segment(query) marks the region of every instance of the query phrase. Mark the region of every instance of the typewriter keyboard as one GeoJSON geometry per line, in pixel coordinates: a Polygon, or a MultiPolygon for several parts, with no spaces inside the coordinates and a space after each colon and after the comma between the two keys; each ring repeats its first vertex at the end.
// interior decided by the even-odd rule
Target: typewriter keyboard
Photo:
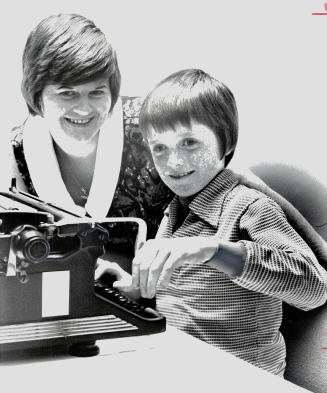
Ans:
{"type": "Polygon", "coordinates": [[[123,295],[116,289],[115,289],[109,284],[105,283],[100,280],[96,280],[94,286],[96,295],[104,300],[114,304],[133,314],[135,314],[139,317],[153,320],[153,319],[162,318],[160,314],[155,310],[151,308],[142,305],[129,299],[123,295]]]}

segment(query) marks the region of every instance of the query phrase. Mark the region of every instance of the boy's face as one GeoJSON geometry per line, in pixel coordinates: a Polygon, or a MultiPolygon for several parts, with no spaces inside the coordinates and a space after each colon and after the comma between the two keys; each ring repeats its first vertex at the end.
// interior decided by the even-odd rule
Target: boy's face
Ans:
{"type": "Polygon", "coordinates": [[[201,191],[224,167],[224,157],[221,158],[221,147],[218,139],[213,130],[205,125],[192,121],[190,127],[186,127],[182,125],[178,125],[173,129],[168,129],[163,132],[157,132],[151,128],[148,135],[148,141],[155,165],[161,178],[168,187],[177,195],[183,197],[191,196],[201,191]]]}

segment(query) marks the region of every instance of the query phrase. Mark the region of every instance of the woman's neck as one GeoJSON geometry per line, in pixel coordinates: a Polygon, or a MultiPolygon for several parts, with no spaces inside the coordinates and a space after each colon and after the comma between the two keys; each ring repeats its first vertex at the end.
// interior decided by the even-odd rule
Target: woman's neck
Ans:
{"type": "Polygon", "coordinates": [[[79,141],[75,139],[71,138],[67,136],[64,140],[58,140],[52,139],[55,147],[56,153],[60,150],[69,157],[73,157],[78,158],[78,157],[87,159],[95,154],[96,154],[98,143],[99,135],[99,131],[91,140],[87,141],[79,141]]]}
{"type": "Polygon", "coordinates": [[[87,156],[69,154],[54,143],[54,150],[56,154],[59,168],[61,173],[61,176],[67,190],[76,204],[82,206],[84,206],[88,197],[90,190],[94,174],[97,150],[93,149],[87,156]]]}

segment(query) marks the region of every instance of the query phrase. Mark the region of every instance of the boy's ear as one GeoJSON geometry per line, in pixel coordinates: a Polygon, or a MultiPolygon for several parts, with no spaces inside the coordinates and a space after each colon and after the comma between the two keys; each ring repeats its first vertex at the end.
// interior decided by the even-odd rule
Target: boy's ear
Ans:
{"type": "Polygon", "coordinates": [[[234,154],[235,149],[234,151],[234,149],[230,149],[229,153],[224,155],[224,167],[226,168],[229,163],[231,160],[234,154]]]}
{"type": "Polygon", "coordinates": [[[229,151],[225,151],[223,152],[221,151],[219,152],[220,156],[220,161],[226,160],[225,159],[227,155],[228,157],[229,151]]]}
{"type": "Polygon", "coordinates": [[[225,150],[224,155],[225,157],[229,155],[234,152],[234,148],[232,147],[231,147],[227,150],[226,148],[226,152],[225,150]]]}

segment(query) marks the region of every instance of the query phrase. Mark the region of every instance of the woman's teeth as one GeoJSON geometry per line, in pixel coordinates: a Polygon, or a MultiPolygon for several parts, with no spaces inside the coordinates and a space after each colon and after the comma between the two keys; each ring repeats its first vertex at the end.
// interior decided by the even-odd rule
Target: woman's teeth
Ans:
{"type": "Polygon", "coordinates": [[[85,119],[77,119],[79,120],[75,119],[67,118],[65,119],[74,124],[81,125],[85,125],[89,123],[92,119],[93,118],[85,119]]]}

